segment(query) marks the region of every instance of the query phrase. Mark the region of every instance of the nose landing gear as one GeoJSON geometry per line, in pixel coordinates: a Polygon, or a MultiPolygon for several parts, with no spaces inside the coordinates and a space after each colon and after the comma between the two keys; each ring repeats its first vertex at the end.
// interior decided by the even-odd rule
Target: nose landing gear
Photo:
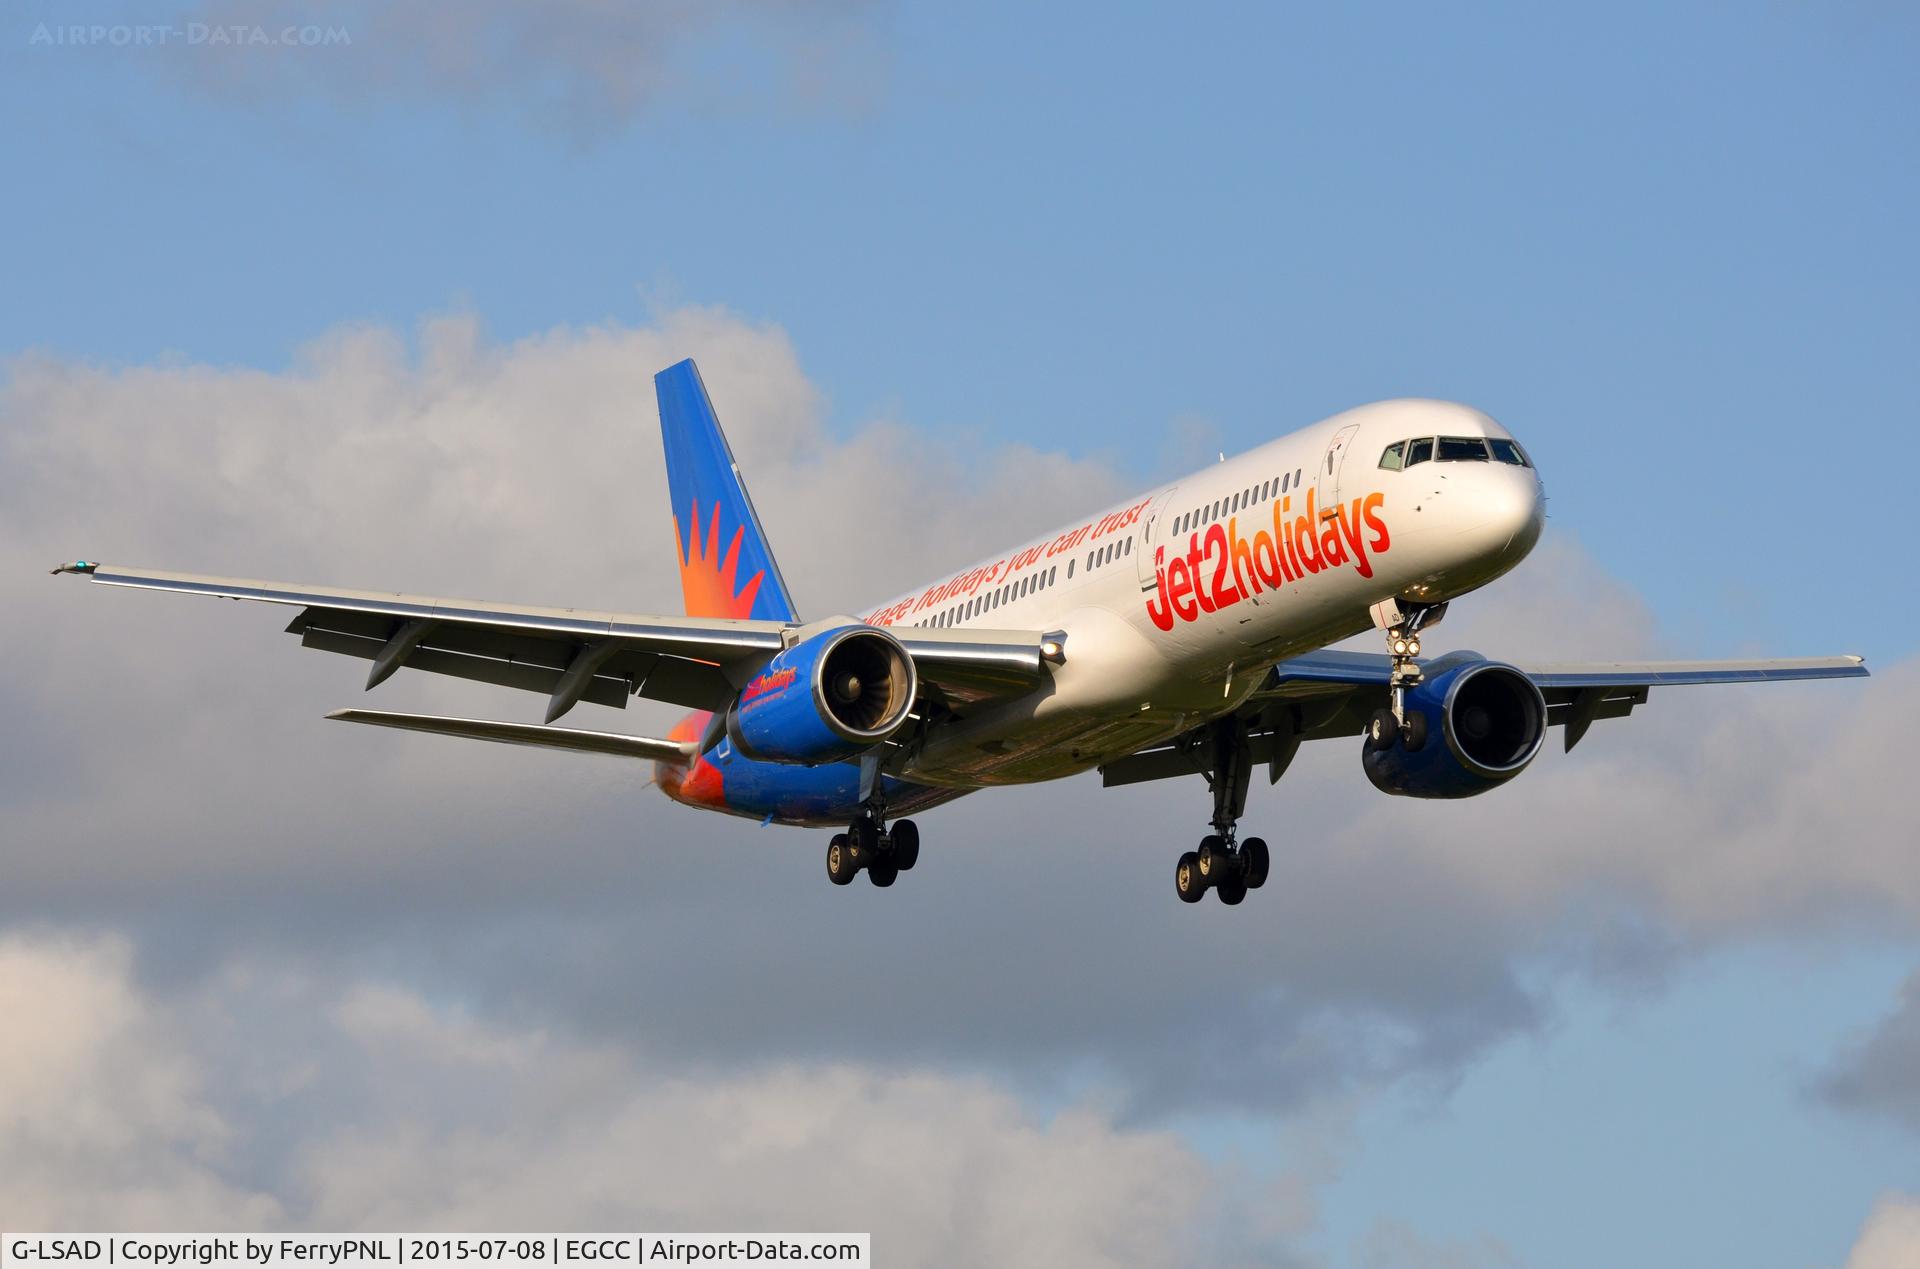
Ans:
{"type": "Polygon", "coordinates": [[[1427,739],[1427,725],[1424,715],[1408,712],[1405,702],[1406,690],[1421,683],[1423,673],[1417,661],[1421,648],[1418,632],[1439,622],[1445,615],[1447,604],[1416,604],[1390,599],[1373,606],[1371,613],[1375,624],[1384,631],[1390,660],[1390,707],[1376,712],[1369,721],[1367,743],[1378,752],[1391,749],[1398,738],[1409,752],[1419,752],[1427,739]]]}
{"type": "Polygon", "coordinates": [[[1250,753],[1245,723],[1232,717],[1217,721],[1211,730],[1212,762],[1207,774],[1214,801],[1212,825],[1215,831],[1202,839],[1198,850],[1183,853],[1176,864],[1176,893],[1183,902],[1197,903],[1211,887],[1225,905],[1236,905],[1244,900],[1248,891],[1263,886],[1269,873],[1270,855],[1265,841],[1257,837],[1237,840],[1237,821],[1244,811],[1251,773],[1250,753]]]}

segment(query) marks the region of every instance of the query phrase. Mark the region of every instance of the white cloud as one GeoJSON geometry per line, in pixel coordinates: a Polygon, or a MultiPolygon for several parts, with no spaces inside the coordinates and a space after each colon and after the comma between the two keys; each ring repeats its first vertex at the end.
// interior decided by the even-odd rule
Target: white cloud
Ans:
{"type": "Polygon", "coordinates": [[[1920,973],[1915,973],[1903,984],[1897,1005],[1877,1026],[1842,1049],[1819,1084],[1818,1092],[1834,1105],[1889,1117],[1920,1133],[1920,973]]]}
{"type": "MultiPolygon", "coordinates": [[[[0,1213],[11,1227],[163,1227],[824,1229],[871,1230],[888,1264],[1155,1265],[1174,1262],[1205,1233],[1166,1202],[1167,1192],[1204,1192],[1230,1203],[1247,1198],[1245,1179],[1214,1167],[1166,1132],[1119,1129],[1098,1107],[1072,1106],[1043,1120],[992,1084],[915,1069],[886,1070],[857,1063],[774,1063],[745,1075],[647,1067],[614,1048],[479,1021],[382,982],[315,983],[284,971],[231,965],[197,988],[159,998],[133,981],[123,943],[13,936],[0,943],[0,1001],[10,1034],[0,1071],[0,1213]]],[[[1235,1241],[1235,1258],[1279,1253],[1235,1241]]]]}
{"type": "Polygon", "coordinates": [[[231,1156],[231,1125],[206,1102],[201,1070],[184,1050],[185,1035],[179,1021],[143,997],[128,978],[130,953],[123,943],[0,936],[0,1018],[6,1018],[6,1043],[0,1046],[0,1219],[13,1228],[216,1227],[225,1222],[258,1223],[275,1220],[279,1206],[270,1198],[236,1189],[221,1178],[219,1165],[231,1156]]]}
{"type": "Polygon", "coordinates": [[[1869,1217],[1847,1259],[1844,1269],[1909,1269],[1920,1264],[1920,1198],[1903,1195],[1889,1195],[1881,1200],[1869,1217]]]}

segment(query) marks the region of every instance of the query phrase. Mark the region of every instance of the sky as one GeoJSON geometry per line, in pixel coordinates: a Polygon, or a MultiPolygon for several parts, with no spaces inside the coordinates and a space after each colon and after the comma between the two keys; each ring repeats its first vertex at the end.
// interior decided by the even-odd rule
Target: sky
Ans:
{"type": "MultiPolygon", "coordinates": [[[[0,1013],[0,1226],[869,1228],[887,1265],[1219,1263],[1395,1269],[1724,1263],[1881,1269],[1920,1262],[1920,824],[1902,786],[1919,682],[1903,468],[1920,399],[1914,14],[1895,4],[1304,8],[698,3],[96,3],[11,5],[0,29],[0,241],[8,245],[0,363],[0,1013]],[[1489,796],[1456,805],[1380,798],[1345,745],[1313,746],[1247,816],[1275,849],[1274,880],[1238,909],[1178,905],[1168,875],[1209,809],[1199,782],[1103,790],[1090,778],[977,796],[925,817],[922,864],[891,891],[825,885],[818,839],[674,808],[622,762],[345,731],[321,716],[359,697],[360,675],[299,651],[270,611],[89,588],[44,572],[65,558],[645,612],[678,605],[650,375],[696,355],[803,611],[851,611],[1139,488],[1373,398],[1428,394],[1481,406],[1522,438],[1547,482],[1549,533],[1525,566],[1453,610],[1429,642],[1518,658],[1866,654],[1871,681],[1668,692],[1489,796]]],[[[520,718],[538,704],[400,674],[369,705],[520,718]]],[[[582,705],[579,725],[656,732],[668,716],[641,703],[622,716],[582,705]]]]}

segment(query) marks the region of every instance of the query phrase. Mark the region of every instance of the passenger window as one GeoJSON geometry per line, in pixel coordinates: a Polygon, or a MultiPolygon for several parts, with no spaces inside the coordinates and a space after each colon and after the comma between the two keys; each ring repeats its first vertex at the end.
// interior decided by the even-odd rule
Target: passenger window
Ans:
{"type": "Polygon", "coordinates": [[[1410,467],[1416,464],[1428,461],[1432,458],[1433,438],[1420,438],[1407,442],[1405,466],[1410,467]]]}
{"type": "Polygon", "coordinates": [[[1124,540],[1123,547],[1123,554],[1130,555],[1131,549],[1131,538],[1124,540]]]}
{"type": "Polygon", "coordinates": [[[1485,439],[1477,437],[1441,437],[1438,442],[1437,461],[1488,461],[1489,457],[1485,439]]]}
{"type": "Polygon", "coordinates": [[[1510,439],[1500,438],[1489,438],[1489,444],[1496,460],[1503,463],[1525,467],[1532,466],[1517,443],[1510,439]]]}
{"type": "Polygon", "coordinates": [[[1068,579],[1072,578],[1074,572],[1075,562],[1070,559],[1067,566],[1067,575],[1068,579]]]}
{"type": "Polygon", "coordinates": [[[1397,442],[1387,447],[1383,453],[1379,463],[1380,468],[1388,470],[1401,470],[1403,466],[1405,442],[1397,442]]]}

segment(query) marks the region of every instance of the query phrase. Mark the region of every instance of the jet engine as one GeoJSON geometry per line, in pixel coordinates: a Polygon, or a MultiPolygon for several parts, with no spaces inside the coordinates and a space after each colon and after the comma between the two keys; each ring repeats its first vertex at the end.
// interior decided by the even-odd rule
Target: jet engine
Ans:
{"type": "MultiPolygon", "coordinates": [[[[1366,775],[1379,790],[1390,794],[1423,798],[1461,798],[1478,795],[1509,780],[1526,768],[1541,748],[1547,728],[1547,708],[1540,689],[1518,668],[1467,654],[1453,654],[1434,662],[1420,684],[1407,691],[1406,710],[1424,720],[1424,740],[1417,749],[1408,749],[1404,731],[1393,736],[1390,747],[1378,749],[1369,744],[1362,754],[1366,775]]],[[[1411,730],[1417,735],[1422,730],[1417,723],[1411,730]]]]}
{"type": "Polygon", "coordinates": [[[755,760],[812,766],[849,759],[889,738],[906,722],[918,688],[914,662],[894,636],[877,627],[854,625],[819,633],[779,653],[742,689],[726,716],[726,733],[737,751],[755,760]]]}

